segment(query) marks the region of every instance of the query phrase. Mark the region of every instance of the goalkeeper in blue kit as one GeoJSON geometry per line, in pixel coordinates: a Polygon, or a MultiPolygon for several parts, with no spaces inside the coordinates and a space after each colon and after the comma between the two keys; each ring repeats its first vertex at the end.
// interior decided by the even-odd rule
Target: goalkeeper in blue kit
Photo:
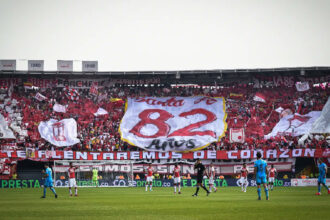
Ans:
{"type": "Polygon", "coordinates": [[[48,165],[49,164],[45,164],[45,171],[43,171],[44,184],[44,188],[43,195],[41,198],[46,198],[46,190],[48,186],[54,194],[56,199],[58,197],[53,186],[52,170],[51,169],[48,165]]]}
{"type": "Polygon", "coordinates": [[[261,200],[261,184],[263,184],[265,193],[266,195],[266,200],[269,200],[269,193],[267,185],[267,163],[265,160],[261,159],[262,154],[259,152],[257,154],[257,159],[254,164],[254,172],[256,176],[257,189],[258,195],[258,200],[261,200]]]}

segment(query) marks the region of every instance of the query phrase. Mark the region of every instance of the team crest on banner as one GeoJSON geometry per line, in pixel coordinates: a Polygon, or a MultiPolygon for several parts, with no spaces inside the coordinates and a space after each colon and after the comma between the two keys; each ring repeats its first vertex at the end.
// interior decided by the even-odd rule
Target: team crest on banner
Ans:
{"type": "Polygon", "coordinates": [[[64,119],[60,121],[54,120],[56,119],[51,119],[48,121],[43,121],[39,124],[38,129],[41,137],[49,142],[54,145],[57,146],[61,147],[66,146],[71,146],[80,142],[78,138],[77,137],[77,125],[76,121],[72,118],[68,118],[70,119],[64,119]]]}
{"type": "Polygon", "coordinates": [[[119,131],[123,140],[130,144],[144,149],[150,151],[190,151],[202,149],[212,143],[220,140],[224,135],[227,128],[226,120],[225,103],[224,98],[198,97],[142,97],[140,98],[128,98],[126,105],[126,109],[125,114],[120,125],[119,131]]]}

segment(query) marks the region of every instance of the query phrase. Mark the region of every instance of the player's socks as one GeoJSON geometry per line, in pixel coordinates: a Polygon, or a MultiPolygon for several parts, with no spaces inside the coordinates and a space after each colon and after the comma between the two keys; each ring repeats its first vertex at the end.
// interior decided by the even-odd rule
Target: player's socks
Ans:
{"type": "Polygon", "coordinates": [[[150,191],[152,191],[152,184],[150,184],[150,191]]]}
{"type": "Polygon", "coordinates": [[[146,183],[146,187],[145,191],[148,191],[148,185],[146,183]]]}
{"type": "Polygon", "coordinates": [[[212,188],[213,187],[209,186],[209,192],[212,192],[212,188]]]}
{"type": "Polygon", "coordinates": [[[321,185],[319,183],[318,188],[318,193],[322,192],[321,191],[321,185]]]}
{"type": "Polygon", "coordinates": [[[268,201],[269,195],[269,191],[267,187],[265,189],[266,198],[268,201]]]}
{"type": "Polygon", "coordinates": [[[209,192],[205,186],[201,186],[205,191],[209,193],[209,192]]]}
{"type": "Polygon", "coordinates": [[[46,187],[44,187],[43,196],[45,199],[46,195],[46,187]]]}
{"type": "Polygon", "coordinates": [[[76,187],[75,189],[75,193],[76,197],[78,195],[78,191],[76,187]]]}
{"type": "Polygon", "coordinates": [[[257,190],[258,196],[259,201],[261,198],[261,188],[258,188],[257,190]]]}
{"type": "Polygon", "coordinates": [[[72,196],[72,191],[73,190],[69,189],[70,196],[72,196]]]}
{"type": "Polygon", "coordinates": [[[181,185],[179,185],[178,188],[179,193],[181,193],[181,185]]]}
{"type": "Polygon", "coordinates": [[[53,187],[50,188],[51,190],[54,194],[55,195],[56,195],[56,191],[55,190],[53,187]]]}
{"type": "Polygon", "coordinates": [[[174,186],[174,193],[176,193],[176,186],[174,186]]]}
{"type": "Polygon", "coordinates": [[[197,186],[196,190],[195,195],[198,195],[199,189],[201,187],[197,186]]]}
{"type": "Polygon", "coordinates": [[[327,190],[328,192],[329,190],[329,189],[327,185],[323,184],[323,185],[327,190]]]}

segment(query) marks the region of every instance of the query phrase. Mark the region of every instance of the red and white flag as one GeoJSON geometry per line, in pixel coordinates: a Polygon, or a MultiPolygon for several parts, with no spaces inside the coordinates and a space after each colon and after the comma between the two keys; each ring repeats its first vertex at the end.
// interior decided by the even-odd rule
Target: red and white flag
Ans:
{"type": "Polygon", "coordinates": [[[93,85],[92,86],[90,89],[90,94],[94,95],[95,96],[99,95],[98,94],[98,90],[97,86],[93,85]]]}
{"type": "Polygon", "coordinates": [[[261,102],[266,103],[266,96],[261,93],[256,93],[253,99],[253,100],[257,102],[261,102]]]}
{"type": "Polygon", "coordinates": [[[243,128],[236,129],[232,128],[230,130],[230,142],[233,143],[244,143],[245,141],[245,133],[243,128]]]}
{"type": "Polygon", "coordinates": [[[38,100],[39,101],[43,101],[47,99],[48,98],[44,96],[38,92],[35,96],[34,98],[38,100]]]}
{"type": "Polygon", "coordinates": [[[79,94],[77,90],[76,89],[65,87],[67,88],[64,88],[65,95],[66,95],[68,99],[73,100],[79,100],[79,94]]]}
{"type": "Polygon", "coordinates": [[[297,81],[296,86],[297,91],[301,91],[300,92],[309,90],[310,86],[309,88],[309,83],[307,82],[298,82],[297,81]]]}
{"type": "Polygon", "coordinates": [[[278,136],[300,136],[309,133],[311,129],[314,122],[320,117],[321,113],[320,111],[312,111],[307,114],[303,115],[298,114],[298,113],[282,117],[272,130],[272,132],[267,135],[265,135],[265,139],[267,139],[278,136]]]}
{"type": "Polygon", "coordinates": [[[77,125],[76,121],[72,118],[68,118],[70,119],[64,119],[60,121],[54,120],[56,119],[51,119],[48,121],[43,121],[39,124],[38,129],[41,137],[52,144],[59,147],[64,146],[71,146],[80,142],[78,138],[77,137],[77,125]]]}
{"type": "Polygon", "coordinates": [[[56,103],[53,107],[53,111],[57,112],[66,113],[66,107],[62,105],[56,103]]]}

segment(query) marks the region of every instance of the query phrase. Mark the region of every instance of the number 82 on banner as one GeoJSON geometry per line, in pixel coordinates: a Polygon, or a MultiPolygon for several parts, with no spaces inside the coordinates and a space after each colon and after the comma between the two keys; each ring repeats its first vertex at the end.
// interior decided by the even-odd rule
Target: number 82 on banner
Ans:
{"type": "Polygon", "coordinates": [[[120,126],[120,132],[123,140],[131,144],[148,150],[157,151],[187,151],[200,149],[208,145],[213,142],[218,141],[223,136],[227,126],[225,122],[226,117],[224,98],[192,97],[177,97],[175,98],[139,98],[135,99],[129,98],[127,102],[126,111],[120,126]]]}

